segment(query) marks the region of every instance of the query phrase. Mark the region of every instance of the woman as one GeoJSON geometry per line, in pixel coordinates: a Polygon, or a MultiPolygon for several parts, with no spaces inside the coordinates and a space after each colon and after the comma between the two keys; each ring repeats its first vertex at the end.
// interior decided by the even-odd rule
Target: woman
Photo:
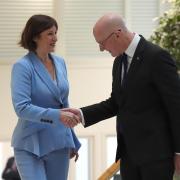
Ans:
{"type": "Polygon", "coordinates": [[[80,144],[72,128],[65,127],[63,123],[76,118],[78,122],[78,117],[68,112],[63,111],[60,109],[68,107],[68,95],[69,87],[68,85],[66,67],[63,58],[51,54],[54,50],[56,43],[58,26],[56,21],[51,17],[44,15],[34,15],[28,20],[24,29],[19,43],[21,46],[29,51],[26,55],[16,62],[13,67],[12,72],[11,86],[13,106],[18,117],[18,122],[14,131],[12,139],[12,145],[13,147],[18,170],[22,180],[66,180],[68,175],[69,159],[75,156],[75,161],[79,157],[77,152],[80,147],[80,144]]]}

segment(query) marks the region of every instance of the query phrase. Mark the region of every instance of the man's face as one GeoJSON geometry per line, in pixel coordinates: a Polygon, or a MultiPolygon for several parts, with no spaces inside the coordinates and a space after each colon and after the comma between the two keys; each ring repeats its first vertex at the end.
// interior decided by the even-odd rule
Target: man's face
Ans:
{"type": "Polygon", "coordinates": [[[119,28],[118,30],[109,32],[105,34],[105,32],[97,33],[96,32],[95,30],[94,32],[94,36],[96,40],[96,41],[99,45],[100,51],[104,51],[105,50],[107,51],[114,57],[118,56],[123,53],[123,48],[121,44],[122,44],[120,40],[121,36],[121,31],[119,28]],[[104,35],[102,34],[104,33],[104,35]]]}

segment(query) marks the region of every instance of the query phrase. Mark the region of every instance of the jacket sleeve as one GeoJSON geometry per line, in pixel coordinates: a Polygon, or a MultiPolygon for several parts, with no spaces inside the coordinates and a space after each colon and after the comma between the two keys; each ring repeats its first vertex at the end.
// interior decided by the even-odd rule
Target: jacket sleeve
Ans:
{"type": "Polygon", "coordinates": [[[99,103],[84,107],[81,108],[81,110],[82,110],[85,122],[85,127],[92,125],[108,118],[110,118],[116,115],[118,110],[118,106],[117,105],[112,99],[112,97],[110,97],[110,98],[106,100],[99,103]]]}
{"type": "Polygon", "coordinates": [[[11,88],[12,100],[15,111],[17,115],[20,119],[31,121],[37,123],[51,122],[45,124],[54,125],[58,125],[60,121],[60,111],[59,109],[45,108],[34,105],[31,101],[31,85],[32,87],[31,81],[32,75],[31,71],[33,71],[27,66],[29,65],[25,64],[18,62],[13,67],[11,77],[11,88]]]}

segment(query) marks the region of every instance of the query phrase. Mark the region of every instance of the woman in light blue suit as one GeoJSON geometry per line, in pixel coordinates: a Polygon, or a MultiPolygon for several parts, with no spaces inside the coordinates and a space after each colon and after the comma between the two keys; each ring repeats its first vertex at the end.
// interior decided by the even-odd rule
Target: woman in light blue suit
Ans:
{"type": "Polygon", "coordinates": [[[21,36],[20,45],[29,51],[26,55],[17,61],[14,65],[12,71],[11,87],[12,93],[12,100],[15,111],[18,117],[18,121],[12,137],[12,145],[14,149],[15,158],[20,175],[22,180],[66,180],[68,175],[69,159],[75,156],[76,161],[78,157],[78,149],[80,148],[80,144],[74,132],[70,127],[66,127],[62,122],[66,122],[75,118],[78,122],[78,117],[68,112],[63,111],[60,109],[68,107],[68,95],[69,87],[68,85],[66,67],[63,58],[51,54],[54,50],[57,39],[56,33],[57,33],[58,26],[55,20],[51,17],[44,15],[33,15],[27,22],[21,36]]]}

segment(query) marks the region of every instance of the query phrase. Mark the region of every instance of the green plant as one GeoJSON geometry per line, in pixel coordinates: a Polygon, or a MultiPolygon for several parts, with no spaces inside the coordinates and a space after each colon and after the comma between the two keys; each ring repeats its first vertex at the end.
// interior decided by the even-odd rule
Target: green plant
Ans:
{"type": "Polygon", "coordinates": [[[180,176],[177,176],[175,175],[173,180],[180,180],[180,176]]]}
{"type": "Polygon", "coordinates": [[[172,55],[176,62],[179,70],[180,70],[180,0],[171,0],[172,4],[172,6],[169,11],[165,12],[162,16],[158,18],[159,22],[158,26],[151,37],[150,36],[150,40],[154,43],[155,43],[168,50],[171,55],[172,55]]]}

